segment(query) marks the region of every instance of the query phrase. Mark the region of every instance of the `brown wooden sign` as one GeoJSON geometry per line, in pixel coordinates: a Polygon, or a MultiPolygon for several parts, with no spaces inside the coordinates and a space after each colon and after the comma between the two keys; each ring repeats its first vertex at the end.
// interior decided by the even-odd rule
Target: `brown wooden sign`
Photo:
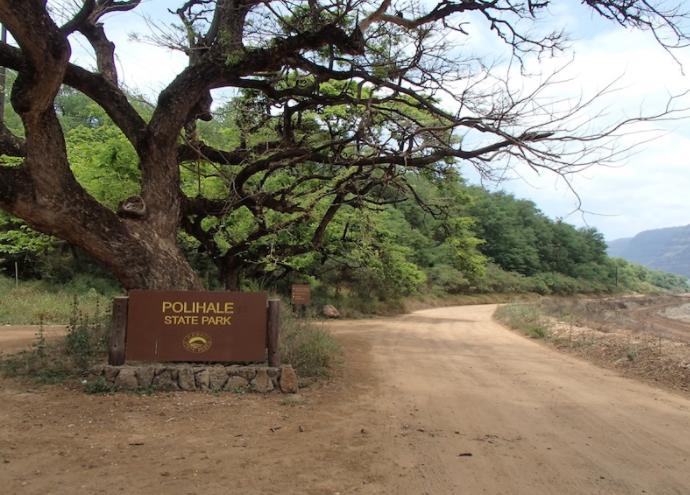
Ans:
{"type": "Polygon", "coordinates": [[[311,299],[310,286],[307,284],[293,284],[291,292],[291,301],[293,305],[308,305],[311,303],[311,299]]]}
{"type": "Polygon", "coordinates": [[[126,359],[134,361],[194,361],[199,362],[262,361],[266,359],[267,294],[261,293],[174,291],[154,291],[132,290],[129,294],[126,340],[126,359]]]}

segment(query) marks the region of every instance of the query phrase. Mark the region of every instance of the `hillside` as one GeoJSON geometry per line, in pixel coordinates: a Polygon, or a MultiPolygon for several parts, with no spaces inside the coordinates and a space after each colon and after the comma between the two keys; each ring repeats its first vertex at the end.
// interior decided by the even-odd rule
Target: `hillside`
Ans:
{"type": "Polygon", "coordinates": [[[685,226],[644,231],[631,238],[618,239],[608,243],[608,254],[613,257],[619,257],[655,269],[690,277],[690,225],[685,226]]]}

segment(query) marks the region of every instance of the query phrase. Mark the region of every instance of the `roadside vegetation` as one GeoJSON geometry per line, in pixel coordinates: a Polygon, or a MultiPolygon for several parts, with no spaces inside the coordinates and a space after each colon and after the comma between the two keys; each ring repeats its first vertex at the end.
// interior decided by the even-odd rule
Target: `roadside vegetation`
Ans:
{"type": "MultiPolygon", "coordinates": [[[[297,372],[298,376],[303,379],[328,377],[337,367],[341,361],[342,355],[342,349],[331,333],[312,320],[297,318],[289,309],[282,312],[281,318],[280,351],[282,361],[293,366],[297,372]]],[[[284,304],[284,308],[290,308],[284,304]]]]}
{"type": "MultiPolygon", "coordinates": [[[[252,212],[242,208],[226,219],[205,219],[194,228],[213,236],[205,244],[182,228],[178,239],[188,260],[209,289],[266,290],[287,296],[291,283],[307,282],[312,285],[315,305],[334,304],[345,316],[404,311],[406,301],[423,298],[431,302],[483,296],[489,300],[492,294],[517,295],[521,294],[560,295],[689,290],[685,278],[656,271],[606,256],[606,245],[600,232],[549,219],[532,202],[467,184],[453,166],[441,173],[407,171],[405,181],[416,193],[408,198],[392,190],[380,190],[381,201],[340,208],[328,224],[317,246],[310,241],[328,202],[315,204],[315,218],[289,226],[235,247],[254,228],[252,212]]],[[[18,219],[0,211],[0,272],[11,279],[20,276],[19,290],[13,287],[13,280],[0,278],[0,323],[36,323],[41,315],[46,322],[66,322],[72,294],[80,295],[80,304],[91,305],[96,293],[108,298],[120,289],[114,278],[81,250],[65,242],[34,231],[18,219]]],[[[140,178],[136,152],[103,110],[77,91],[62,89],[56,101],[74,174],[90,194],[115,211],[119,201],[137,192],[140,178]]],[[[200,124],[198,133],[216,145],[237,141],[241,130],[236,123],[245,102],[241,98],[217,109],[214,121],[200,124]]],[[[209,167],[183,168],[182,189],[211,197],[222,193],[223,185],[209,167]]],[[[8,107],[6,119],[9,128],[21,134],[20,118],[8,107]]],[[[292,183],[289,171],[277,171],[270,177],[277,185],[292,183]]],[[[10,84],[15,74],[8,73],[10,84]]]]}
{"type": "Polygon", "coordinates": [[[40,383],[76,382],[87,375],[89,369],[98,362],[102,362],[106,354],[110,331],[110,315],[96,299],[92,312],[84,313],[74,299],[64,339],[48,341],[44,333],[44,323],[41,319],[36,329],[36,336],[31,349],[4,356],[0,353],[0,370],[4,376],[25,378],[40,383]]]}
{"type": "Polygon", "coordinates": [[[668,316],[664,308],[681,306],[687,299],[667,295],[663,296],[639,296],[594,298],[589,297],[545,298],[536,301],[503,305],[496,310],[494,317],[506,325],[532,338],[539,339],[559,349],[588,359],[600,365],[686,392],[690,391],[690,337],[685,326],[680,332],[675,332],[676,324],[673,320],[666,321],[658,316],[668,316]]]}
{"type": "MultiPolygon", "coordinates": [[[[77,296],[73,297],[69,310],[68,322],[65,337],[48,341],[43,328],[47,323],[39,312],[34,341],[30,349],[7,355],[0,354],[0,372],[3,376],[27,379],[39,384],[60,383],[70,383],[76,385],[83,381],[86,391],[92,393],[108,392],[114,390],[102,380],[86,380],[92,367],[105,361],[108,350],[111,317],[108,306],[103,306],[104,299],[98,294],[79,303],[77,296]]],[[[302,380],[328,377],[338,367],[342,354],[341,348],[330,333],[311,320],[296,318],[285,304],[281,317],[281,329],[280,350],[283,363],[292,365],[302,380]]],[[[59,299],[54,303],[59,310],[55,314],[59,320],[65,301],[59,299]]]]}
{"type": "MultiPolygon", "coordinates": [[[[532,202],[469,185],[453,166],[440,173],[408,170],[403,179],[415,194],[402,197],[397,190],[381,188],[374,203],[349,204],[338,209],[315,244],[313,236],[329,204],[327,199],[313,203],[314,216],[294,224],[277,215],[270,222],[287,226],[263,236],[253,236],[255,217],[245,207],[223,218],[208,218],[180,230],[178,239],[185,255],[208,289],[264,290],[287,297],[292,283],[310,283],[312,290],[311,316],[319,316],[321,305],[332,304],[346,317],[397,313],[422,307],[487,302],[502,302],[538,295],[609,294],[629,292],[651,293],[689,290],[686,279],[608,257],[603,236],[593,228],[580,228],[547,218],[532,202]]],[[[111,297],[123,291],[112,275],[77,247],[30,229],[23,221],[0,211],[0,324],[65,324],[71,321],[70,332],[80,336],[73,315],[94,315],[109,307],[111,297]]],[[[128,140],[99,107],[78,92],[63,87],[56,102],[74,175],[90,194],[111,209],[138,190],[140,178],[137,155],[128,140]]],[[[327,333],[301,320],[287,319],[283,337],[283,356],[305,376],[324,376],[338,360],[338,347],[327,333]]],[[[30,376],[44,367],[40,380],[49,381],[49,376],[73,376],[84,371],[74,360],[84,363],[101,352],[75,350],[69,340],[64,344],[40,345],[30,352],[2,364],[6,372],[30,376]]],[[[198,134],[217,146],[239,140],[238,120],[251,96],[246,95],[217,109],[214,121],[200,124],[198,134]]],[[[206,164],[183,168],[181,189],[207,197],[221,197],[225,186],[206,164]]],[[[536,315],[526,311],[511,317],[536,337],[547,335],[536,315]]],[[[270,176],[276,187],[293,182],[290,171],[280,169],[270,176]]],[[[5,123],[21,135],[21,119],[8,107],[5,123]]],[[[8,73],[10,86],[15,74],[8,73]]]]}

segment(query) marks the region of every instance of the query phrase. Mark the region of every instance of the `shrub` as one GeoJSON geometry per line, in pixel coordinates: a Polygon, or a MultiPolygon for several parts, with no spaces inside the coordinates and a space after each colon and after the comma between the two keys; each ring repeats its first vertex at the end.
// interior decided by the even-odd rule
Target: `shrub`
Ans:
{"type": "Polygon", "coordinates": [[[541,312],[537,306],[530,304],[509,304],[498,307],[494,315],[495,318],[510,327],[523,332],[533,338],[545,338],[549,335],[548,328],[541,312]]]}
{"type": "MultiPolygon", "coordinates": [[[[330,333],[324,329],[315,326],[313,322],[306,320],[298,320],[288,310],[284,310],[282,315],[280,343],[280,351],[283,362],[293,365],[300,377],[311,377],[328,376],[333,368],[339,361],[342,354],[341,348],[330,333]]],[[[288,304],[283,306],[289,308],[288,304]]]]}
{"type": "Polygon", "coordinates": [[[37,332],[36,339],[31,350],[5,356],[0,359],[0,371],[6,376],[25,377],[40,383],[55,383],[77,378],[81,376],[102,356],[106,349],[107,337],[109,333],[109,314],[101,313],[97,304],[93,315],[85,315],[79,311],[80,304],[75,296],[72,306],[72,314],[64,341],[58,342],[47,342],[44,336],[42,322],[37,332]]]}
{"type": "Polygon", "coordinates": [[[77,298],[78,312],[85,314],[95,314],[107,299],[117,291],[109,291],[104,287],[105,293],[89,286],[89,282],[97,282],[86,277],[75,277],[74,285],[70,284],[63,287],[56,287],[40,281],[21,281],[17,288],[13,280],[0,275],[0,324],[37,324],[41,321],[45,324],[67,324],[73,315],[74,311],[73,305],[75,296],[77,298]]]}

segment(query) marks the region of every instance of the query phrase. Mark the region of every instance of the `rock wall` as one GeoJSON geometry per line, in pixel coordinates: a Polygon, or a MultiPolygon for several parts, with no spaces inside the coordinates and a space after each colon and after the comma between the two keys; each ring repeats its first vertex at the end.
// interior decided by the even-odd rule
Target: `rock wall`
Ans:
{"type": "Polygon", "coordinates": [[[218,391],[266,393],[279,390],[284,393],[296,393],[298,389],[298,380],[294,369],[289,365],[280,367],[228,365],[204,365],[189,363],[179,363],[177,364],[146,364],[115,366],[105,365],[92,369],[92,377],[96,378],[101,377],[109,384],[120,390],[152,389],[166,391],[218,391]]]}

